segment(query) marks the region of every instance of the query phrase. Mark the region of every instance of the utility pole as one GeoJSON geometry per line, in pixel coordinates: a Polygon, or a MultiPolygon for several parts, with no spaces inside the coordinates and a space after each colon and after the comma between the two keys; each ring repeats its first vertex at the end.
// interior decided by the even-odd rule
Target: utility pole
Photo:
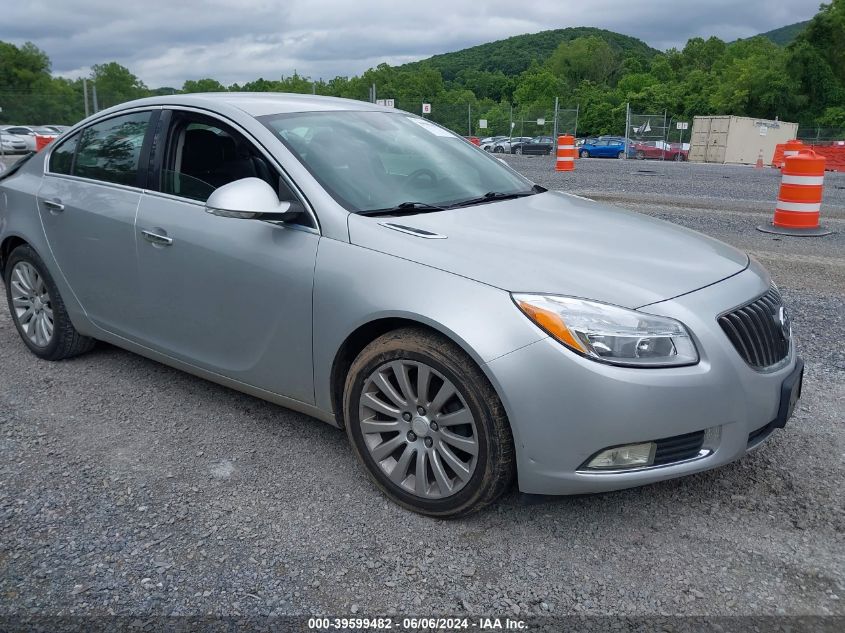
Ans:
{"type": "Polygon", "coordinates": [[[509,141],[512,139],[514,126],[513,115],[513,106],[511,103],[510,108],[509,132],[509,141]]]}
{"type": "Polygon", "coordinates": [[[630,101],[626,105],[626,114],[625,133],[624,137],[625,141],[624,150],[624,155],[627,160],[628,153],[629,141],[630,119],[630,101]]]}
{"type": "Polygon", "coordinates": [[[96,82],[92,82],[92,90],[93,108],[95,115],[99,110],[98,103],[96,86],[96,82]]]}
{"type": "Polygon", "coordinates": [[[578,121],[580,110],[580,104],[579,102],[576,106],[575,121],[574,128],[573,137],[577,138],[578,121]]]}
{"type": "Polygon", "coordinates": [[[558,129],[558,117],[559,101],[559,97],[555,97],[554,113],[553,122],[553,143],[556,148],[557,144],[557,140],[559,132],[558,129]]]}
{"type": "Polygon", "coordinates": [[[83,78],[84,105],[85,111],[85,117],[87,118],[90,114],[89,105],[88,92],[87,83],[87,79],[83,78]]]}
{"type": "Polygon", "coordinates": [[[468,103],[468,136],[472,136],[472,116],[471,103],[468,103]]]}

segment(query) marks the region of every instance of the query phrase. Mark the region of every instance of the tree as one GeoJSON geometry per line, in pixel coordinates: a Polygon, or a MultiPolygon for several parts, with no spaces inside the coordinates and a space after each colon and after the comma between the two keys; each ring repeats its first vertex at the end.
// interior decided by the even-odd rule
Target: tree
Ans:
{"type": "Polygon", "coordinates": [[[620,62],[610,45],[603,39],[596,36],[578,37],[570,42],[564,42],[559,45],[548,61],[548,68],[555,75],[568,81],[570,85],[577,85],[583,80],[591,81],[599,85],[608,84],[615,75],[620,66],[620,62]]]}
{"type": "Polygon", "coordinates": [[[150,93],[143,82],[125,67],[115,62],[110,62],[103,64],[96,64],[92,66],[91,79],[95,82],[98,99],[98,104],[101,109],[146,96],[150,93]]]}
{"type": "Polygon", "coordinates": [[[554,104],[555,99],[566,92],[566,85],[561,79],[550,71],[535,65],[520,76],[517,87],[514,92],[514,98],[517,104],[524,106],[531,106],[542,103],[544,107],[549,108],[554,104]]]}
{"type": "Polygon", "coordinates": [[[181,92],[186,93],[223,92],[227,90],[219,81],[211,78],[204,78],[197,80],[186,80],[183,85],[181,92]]]}
{"type": "Polygon", "coordinates": [[[0,105],[3,109],[0,118],[2,122],[41,121],[43,116],[41,111],[45,104],[52,101],[49,90],[51,84],[50,63],[48,56],[33,44],[28,42],[19,47],[5,42],[0,42],[0,105]]]}
{"type": "Polygon", "coordinates": [[[833,0],[828,4],[823,4],[820,10],[798,36],[792,47],[799,47],[803,44],[809,45],[817,51],[820,57],[824,59],[840,85],[845,85],[845,0],[833,0]]]}

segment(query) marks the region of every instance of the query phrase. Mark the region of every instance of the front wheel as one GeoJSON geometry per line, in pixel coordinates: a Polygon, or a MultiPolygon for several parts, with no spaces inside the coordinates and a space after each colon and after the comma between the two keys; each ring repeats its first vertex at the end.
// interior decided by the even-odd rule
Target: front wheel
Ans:
{"type": "Polygon", "coordinates": [[[623,159],[625,156],[625,151],[623,150],[624,151],[619,151],[616,157],[618,159],[623,159]]]}
{"type": "Polygon", "coordinates": [[[638,150],[635,155],[636,159],[640,160],[644,160],[645,158],[645,154],[643,151],[639,150],[638,150]]]}
{"type": "Polygon", "coordinates": [[[580,157],[583,158],[589,158],[590,156],[589,152],[586,150],[582,150],[580,153],[580,157]]]}
{"type": "Polygon", "coordinates": [[[347,434],[356,456],[374,482],[391,500],[408,509],[433,517],[454,518],[474,512],[493,502],[511,485],[515,474],[513,440],[502,404],[488,380],[468,355],[446,339],[424,329],[406,328],[385,334],[365,348],[350,367],[344,390],[344,416],[347,434]]]}
{"type": "Polygon", "coordinates": [[[684,155],[679,153],[674,156],[674,160],[677,162],[684,162],[686,159],[684,155]]]}
{"type": "Polygon", "coordinates": [[[40,257],[31,247],[22,244],[12,252],[6,265],[5,285],[8,305],[14,323],[23,341],[36,356],[46,360],[62,360],[88,351],[94,347],[95,341],[78,333],[71,322],[57,287],[40,257]]]}
{"type": "Polygon", "coordinates": [[[513,150],[513,152],[514,154],[521,155],[523,154],[523,150],[522,147],[518,147],[513,150]]]}
{"type": "Polygon", "coordinates": [[[504,148],[500,146],[496,146],[493,150],[494,153],[504,153],[504,148]]]}

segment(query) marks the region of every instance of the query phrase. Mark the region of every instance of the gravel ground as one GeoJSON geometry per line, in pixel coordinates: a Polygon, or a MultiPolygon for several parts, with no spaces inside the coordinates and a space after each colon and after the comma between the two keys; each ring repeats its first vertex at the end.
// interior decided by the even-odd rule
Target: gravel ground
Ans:
{"type": "Polygon", "coordinates": [[[753,228],[772,217],[761,209],[776,196],[777,179],[774,170],[582,159],[574,174],[554,174],[547,158],[507,157],[513,166],[546,186],[599,197],[709,233],[753,252],[770,268],[790,305],[807,368],[804,395],[790,425],[745,459],[715,471],[639,489],[525,505],[515,492],[487,511],[454,523],[423,518],[388,503],[364,478],[341,432],[304,416],[212,384],[107,345],[83,357],[55,364],[38,361],[20,343],[3,301],[0,316],[0,615],[209,615],[251,618],[280,614],[549,615],[845,615],[845,351],[845,219],[845,175],[828,177],[826,222],[838,233],[824,238],[774,238],[753,228]]]}

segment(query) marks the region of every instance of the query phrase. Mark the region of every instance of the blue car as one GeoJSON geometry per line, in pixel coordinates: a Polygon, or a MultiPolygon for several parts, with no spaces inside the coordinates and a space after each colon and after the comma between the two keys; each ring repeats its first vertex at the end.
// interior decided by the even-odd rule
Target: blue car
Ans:
{"type": "Polygon", "coordinates": [[[604,158],[623,158],[625,155],[625,145],[624,141],[616,139],[586,139],[579,149],[579,154],[581,158],[601,157],[604,158]]]}

